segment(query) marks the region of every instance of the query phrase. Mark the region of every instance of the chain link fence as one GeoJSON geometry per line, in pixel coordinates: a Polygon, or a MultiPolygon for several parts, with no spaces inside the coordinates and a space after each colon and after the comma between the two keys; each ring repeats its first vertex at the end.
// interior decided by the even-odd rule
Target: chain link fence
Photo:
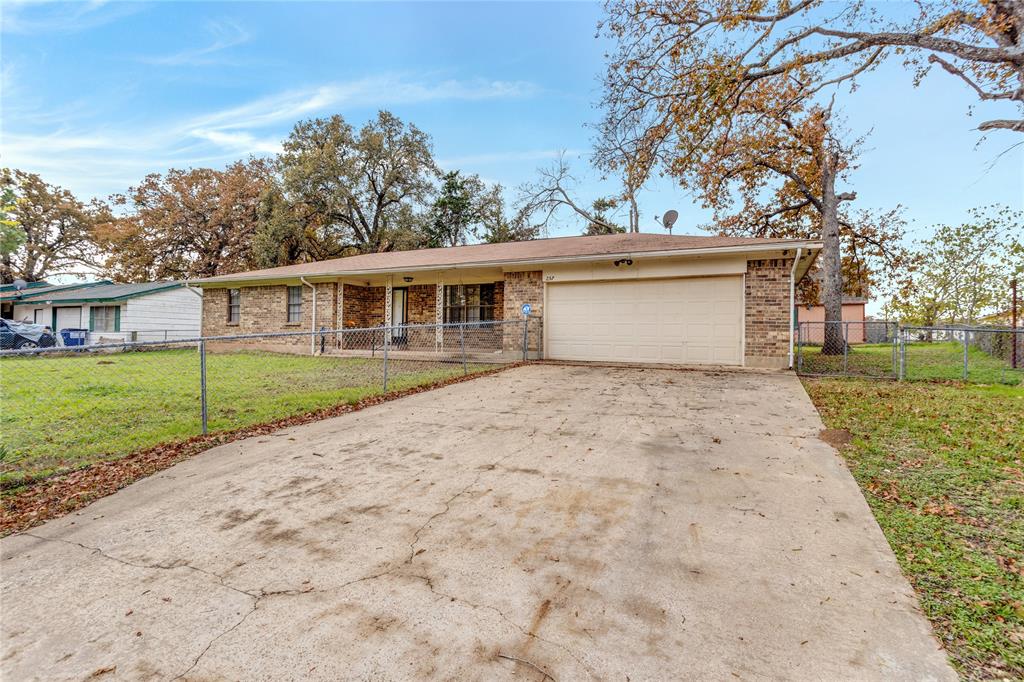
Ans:
{"type": "Polygon", "coordinates": [[[856,322],[802,322],[797,327],[795,367],[799,373],[812,376],[849,376],[906,380],[955,380],[995,384],[1024,385],[1024,329],[1003,327],[933,326],[902,326],[895,321],[870,321],[856,322]]]}
{"type": "Polygon", "coordinates": [[[206,433],[219,432],[265,423],[386,393],[439,382],[527,359],[527,339],[539,320],[516,320],[275,333],[138,341],[0,352],[0,425],[0,486],[7,488],[104,459],[206,433]]]}

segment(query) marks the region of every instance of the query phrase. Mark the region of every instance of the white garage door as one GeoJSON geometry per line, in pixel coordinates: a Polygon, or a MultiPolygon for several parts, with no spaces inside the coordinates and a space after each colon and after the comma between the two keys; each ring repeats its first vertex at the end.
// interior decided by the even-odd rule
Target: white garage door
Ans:
{"type": "Polygon", "coordinates": [[[544,334],[547,339],[547,356],[553,359],[630,362],[647,362],[738,365],[742,362],[743,283],[741,276],[664,279],[548,284],[544,334]]]}

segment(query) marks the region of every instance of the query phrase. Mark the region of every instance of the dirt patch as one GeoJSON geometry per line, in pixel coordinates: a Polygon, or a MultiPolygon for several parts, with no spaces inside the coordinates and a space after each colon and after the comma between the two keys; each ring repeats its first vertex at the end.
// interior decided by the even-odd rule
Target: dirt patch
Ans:
{"type": "Polygon", "coordinates": [[[0,510],[0,537],[28,529],[43,522],[78,510],[95,500],[113,493],[140,479],[166,469],[181,461],[217,446],[255,436],[266,435],[282,429],[338,416],[407,396],[496,373],[528,363],[515,363],[465,376],[455,377],[421,386],[366,398],[354,404],[342,404],[266,423],[231,431],[192,437],[183,441],[155,446],[112,461],[100,462],[81,469],[27,484],[21,488],[5,492],[0,510]]]}
{"type": "Polygon", "coordinates": [[[819,438],[840,451],[851,442],[853,437],[851,433],[844,429],[827,429],[820,430],[819,438]]]}

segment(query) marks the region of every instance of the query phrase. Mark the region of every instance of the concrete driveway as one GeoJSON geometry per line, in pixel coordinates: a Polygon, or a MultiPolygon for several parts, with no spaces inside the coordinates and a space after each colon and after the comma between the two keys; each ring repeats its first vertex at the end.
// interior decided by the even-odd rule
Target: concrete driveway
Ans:
{"type": "Polygon", "coordinates": [[[4,679],[533,679],[956,679],[855,484],[833,449],[817,438],[822,424],[796,378],[789,374],[540,365],[518,368],[311,425],[216,448],[93,504],[80,512],[2,541],[2,675],[4,679]]]}

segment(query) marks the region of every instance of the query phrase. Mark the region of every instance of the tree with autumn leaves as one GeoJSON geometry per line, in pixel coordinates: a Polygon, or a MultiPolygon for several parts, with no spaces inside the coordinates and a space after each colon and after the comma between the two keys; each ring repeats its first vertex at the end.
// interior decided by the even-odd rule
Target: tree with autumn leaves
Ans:
{"type": "MultiPolygon", "coordinates": [[[[834,110],[834,96],[840,84],[856,85],[856,78],[891,56],[901,56],[920,80],[935,65],[969,85],[981,100],[1024,101],[1024,59],[1020,58],[1024,11],[1019,2],[996,0],[949,0],[918,5],[916,14],[887,16],[863,2],[826,3],[821,0],[610,0],[602,30],[616,43],[605,78],[601,148],[606,149],[605,161],[630,177],[644,179],[658,167],[695,193],[716,215],[715,232],[761,236],[818,237],[826,244],[818,262],[824,273],[823,296],[827,321],[840,321],[842,289],[861,294],[877,271],[892,279],[908,264],[908,255],[900,245],[902,226],[898,212],[852,215],[848,207],[857,193],[837,188],[855,164],[860,140],[845,133],[834,110]]],[[[1022,121],[992,119],[979,125],[980,130],[1024,130],[1022,121]]],[[[825,340],[825,352],[840,352],[843,344],[836,324],[825,340]]]]}

